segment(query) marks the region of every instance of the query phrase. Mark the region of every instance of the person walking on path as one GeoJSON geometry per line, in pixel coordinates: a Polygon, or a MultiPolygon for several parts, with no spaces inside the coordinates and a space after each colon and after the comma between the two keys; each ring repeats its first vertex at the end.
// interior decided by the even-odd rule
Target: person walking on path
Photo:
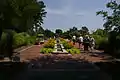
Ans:
{"type": "Polygon", "coordinates": [[[83,40],[84,50],[85,51],[89,51],[88,46],[89,48],[89,42],[90,42],[88,34],[87,36],[86,34],[83,40]]]}
{"type": "Polygon", "coordinates": [[[80,35],[79,39],[78,37],[79,48],[82,49],[83,49],[83,37],[80,35]]]}
{"type": "Polygon", "coordinates": [[[95,39],[94,38],[90,36],[90,50],[93,51],[95,46],[95,39]]]}
{"type": "Polygon", "coordinates": [[[75,45],[76,40],[76,36],[74,35],[72,39],[73,41],[73,45],[75,45]]]}

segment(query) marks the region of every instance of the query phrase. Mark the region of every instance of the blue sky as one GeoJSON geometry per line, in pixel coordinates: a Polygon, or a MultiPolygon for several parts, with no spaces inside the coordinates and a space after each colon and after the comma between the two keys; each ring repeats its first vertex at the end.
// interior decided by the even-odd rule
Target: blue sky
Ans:
{"type": "Polygon", "coordinates": [[[46,8],[47,14],[45,20],[44,18],[44,22],[43,27],[49,29],[51,29],[53,31],[56,29],[61,28],[59,29],[66,30],[73,27],[74,26],[76,26],[79,30],[81,27],[82,26],[86,26],[91,30],[93,30],[99,28],[104,28],[102,27],[103,23],[103,18],[100,16],[96,16],[96,11],[103,10],[107,10],[105,6],[105,4],[109,1],[111,0],[43,0],[46,6],[46,8]]]}

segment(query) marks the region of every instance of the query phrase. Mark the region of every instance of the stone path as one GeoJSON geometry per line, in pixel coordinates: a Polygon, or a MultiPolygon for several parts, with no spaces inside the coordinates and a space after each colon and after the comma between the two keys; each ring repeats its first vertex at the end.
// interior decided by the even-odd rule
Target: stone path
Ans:
{"type": "Polygon", "coordinates": [[[25,49],[24,50],[20,52],[20,55],[21,61],[25,61],[31,59],[35,59],[35,58],[40,56],[40,48],[42,48],[42,45],[33,45],[32,47],[25,49]]]}

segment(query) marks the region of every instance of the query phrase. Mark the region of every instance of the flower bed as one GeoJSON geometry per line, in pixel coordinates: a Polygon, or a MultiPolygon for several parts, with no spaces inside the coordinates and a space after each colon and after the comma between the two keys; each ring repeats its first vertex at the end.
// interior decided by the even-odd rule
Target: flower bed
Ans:
{"type": "Polygon", "coordinates": [[[47,53],[52,53],[54,50],[55,40],[54,39],[50,39],[44,44],[43,48],[40,49],[40,53],[49,54],[47,53]]]}
{"type": "Polygon", "coordinates": [[[69,42],[65,40],[62,38],[61,39],[60,38],[61,42],[66,50],[67,50],[68,53],[73,54],[80,54],[80,50],[74,47],[74,46],[72,42],[69,42]]]}
{"type": "Polygon", "coordinates": [[[67,49],[67,52],[73,54],[80,54],[80,50],[76,48],[70,48],[72,49],[67,49]]]}
{"type": "MultiPolygon", "coordinates": [[[[66,39],[60,38],[60,43],[63,44],[64,49],[69,53],[72,54],[80,54],[80,50],[74,47],[72,43],[65,40],[66,39]]],[[[46,53],[52,53],[55,49],[54,50],[55,43],[55,39],[49,39],[51,40],[47,40],[49,41],[43,45],[45,46],[40,50],[40,52],[46,54],[44,53],[48,54],[46,53]]]]}
{"type": "Polygon", "coordinates": [[[53,39],[49,39],[48,42],[47,41],[44,45],[44,48],[54,48],[55,42],[55,40],[53,39]]]}
{"type": "Polygon", "coordinates": [[[51,48],[42,48],[40,51],[40,53],[46,54],[51,53],[55,50],[51,48]]]}

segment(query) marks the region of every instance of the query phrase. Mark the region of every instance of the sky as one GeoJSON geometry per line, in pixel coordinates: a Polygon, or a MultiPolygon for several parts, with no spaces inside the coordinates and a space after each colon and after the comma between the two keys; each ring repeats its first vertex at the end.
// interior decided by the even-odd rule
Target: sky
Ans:
{"type": "Polygon", "coordinates": [[[103,28],[103,24],[104,22],[102,17],[100,16],[96,16],[96,12],[102,10],[108,10],[105,6],[108,1],[111,1],[109,0],[43,0],[46,6],[46,12],[47,10],[46,18],[44,18],[44,22],[43,27],[46,29],[51,29],[49,30],[55,31],[55,29],[61,29],[65,31],[65,30],[69,30],[68,29],[73,27],[74,26],[78,28],[79,30],[81,27],[82,26],[87,26],[89,30],[94,30],[98,28],[103,28]]]}

